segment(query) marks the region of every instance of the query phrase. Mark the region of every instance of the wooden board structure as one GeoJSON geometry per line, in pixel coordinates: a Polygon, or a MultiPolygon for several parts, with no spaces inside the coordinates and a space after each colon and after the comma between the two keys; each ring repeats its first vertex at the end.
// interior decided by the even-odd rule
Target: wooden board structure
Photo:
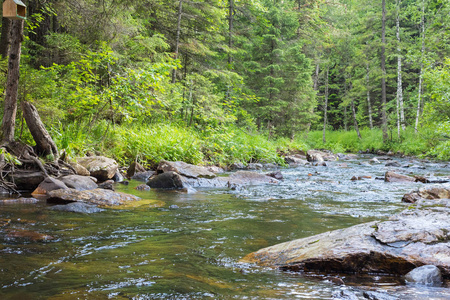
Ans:
{"type": "Polygon", "coordinates": [[[26,6],[22,1],[18,0],[5,0],[3,4],[3,17],[11,19],[20,20],[20,19],[25,20],[26,18],[26,6]]]}

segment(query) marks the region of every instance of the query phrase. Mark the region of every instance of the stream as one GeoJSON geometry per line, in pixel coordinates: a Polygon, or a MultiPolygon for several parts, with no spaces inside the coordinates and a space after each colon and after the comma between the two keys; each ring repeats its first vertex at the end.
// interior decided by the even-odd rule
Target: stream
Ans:
{"type": "Polygon", "coordinates": [[[371,156],[362,156],[354,160],[329,162],[327,167],[306,166],[281,169],[285,179],[276,185],[242,187],[235,190],[221,189],[199,189],[197,193],[188,194],[172,191],[156,191],[138,192],[133,188],[142,182],[131,181],[129,185],[116,184],[116,190],[137,195],[143,199],[157,201],[142,201],[134,208],[107,209],[101,213],[85,214],[54,211],[43,201],[32,204],[0,204],[0,299],[333,299],[333,293],[342,289],[352,289],[359,295],[360,291],[367,290],[386,292],[401,299],[450,299],[450,290],[448,286],[437,288],[406,286],[401,278],[375,275],[357,276],[349,274],[312,274],[290,273],[239,263],[239,259],[249,253],[271,245],[375,220],[383,220],[409,206],[400,200],[405,193],[424,185],[420,183],[387,183],[375,177],[383,178],[387,170],[438,178],[450,176],[450,167],[445,163],[395,158],[403,167],[384,167],[385,163],[368,165],[371,156]],[[334,284],[334,277],[339,277],[345,282],[345,286],[334,284]],[[366,179],[351,181],[352,176],[371,176],[366,179]],[[46,236],[35,242],[33,233],[46,236]],[[28,232],[26,236],[16,236],[15,231],[28,232]]]}

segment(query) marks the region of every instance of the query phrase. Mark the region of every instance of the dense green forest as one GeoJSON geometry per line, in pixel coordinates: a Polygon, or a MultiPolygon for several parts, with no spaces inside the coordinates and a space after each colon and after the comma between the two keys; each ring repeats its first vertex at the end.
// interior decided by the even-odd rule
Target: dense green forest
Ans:
{"type": "MultiPolygon", "coordinates": [[[[310,148],[325,148],[337,151],[380,150],[450,159],[450,3],[445,0],[398,0],[394,1],[344,0],[226,0],[173,1],[169,0],[56,0],[25,0],[28,12],[24,27],[18,101],[32,101],[59,148],[72,157],[92,152],[111,156],[124,163],[136,160],[147,166],[162,159],[181,160],[192,163],[210,162],[224,165],[232,162],[269,161],[282,162],[279,153],[310,148]]],[[[12,21],[3,17],[0,50],[0,94],[5,95],[9,45],[16,37],[11,32],[12,21]]],[[[15,139],[34,144],[19,110],[16,120],[15,139]]]]}

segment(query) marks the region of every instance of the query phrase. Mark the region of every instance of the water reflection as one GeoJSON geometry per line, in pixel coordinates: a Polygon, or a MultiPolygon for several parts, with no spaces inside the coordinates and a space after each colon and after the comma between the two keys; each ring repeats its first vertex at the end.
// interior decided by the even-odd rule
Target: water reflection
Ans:
{"type": "MultiPolygon", "coordinates": [[[[340,162],[331,163],[328,167],[304,167],[282,170],[285,180],[276,185],[247,187],[234,190],[201,190],[194,195],[175,192],[137,192],[132,188],[140,183],[132,183],[128,186],[118,185],[118,189],[136,194],[144,199],[161,201],[166,204],[161,208],[145,205],[119,210],[109,209],[101,213],[89,215],[50,211],[45,203],[8,205],[0,205],[0,220],[11,220],[0,227],[0,299],[7,299],[234,299],[331,299],[333,292],[342,288],[352,289],[361,296],[361,289],[383,290],[406,299],[449,299],[450,295],[447,288],[428,289],[405,286],[398,278],[320,274],[294,274],[237,263],[241,257],[258,249],[278,243],[373,220],[386,218],[406,207],[400,201],[402,194],[423,185],[419,183],[389,184],[375,178],[383,176],[387,168],[382,165],[360,165],[361,160],[347,161],[348,168],[339,166],[340,162]],[[24,230],[54,237],[48,240],[34,240],[28,237],[17,237],[10,232],[24,230]],[[372,177],[355,181],[350,180],[354,175],[372,177]],[[344,280],[345,286],[338,285],[334,277],[344,280]]],[[[426,168],[402,169],[402,173],[409,172],[420,175],[433,176],[449,173],[441,164],[414,162],[426,168]]],[[[409,161],[399,160],[402,165],[409,161]]]]}

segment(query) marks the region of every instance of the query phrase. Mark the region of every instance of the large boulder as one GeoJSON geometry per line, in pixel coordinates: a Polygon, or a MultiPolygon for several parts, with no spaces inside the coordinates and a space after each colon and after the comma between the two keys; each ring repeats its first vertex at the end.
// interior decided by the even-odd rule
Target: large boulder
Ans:
{"type": "Polygon", "coordinates": [[[60,180],[50,177],[46,177],[32,193],[33,196],[42,195],[46,195],[51,191],[61,189],[68,189],[68,187],[65,183],[60,180]]]}
{"type": "Polygon", "coordinates": [[[116,173],[118,169],[118,163],[113,159],[101,156],[90,156],[88,157],[77,158],[77,162],[84,167],[90,172],[90,176],[96,177],[99,181],[105,181],[113,178],[116,173]]]}
{"type": "Polygon", "coordinates": [[[49,197],[46,201],[53,203],[61,203],[80,202],[102,206],[114,206],[119,205],[126,204],[131,201],[136,201],[141,199],[135,196],[119,192],[115,192],[110,190],[102,189],[96,188],[98,189],[90,190],[80,191],[73,189],[59,190],[55,190],[48,193],[49,197]]]}
{"type": "Polygon", "coordinates": [[[422,200],[416,209],[408,209],[386,221],[381,222],[377,221],[358,225],[280,244],[259,250],[244,257],[241,262],[254,263],[264,266],[277,267],[284,270],[299,271],[378,273],[404,275],[418,266],[427,265],[435,265],[440,269],[444,277],[450,277],[450,199],[445,199],[436,204],[429,200],[422,200]]]}
{"type": "Polygon", "coordinates": [[[150,178],[150,180],[146,184],[152,188],[159,189],[181,189],[186,187],[184,183],[183,182],[183,178],[178,173],[169,171],[158,175],[154,177],[150,178]]]}
{"type": "Polygon", "coordinates": [[[95,189],[98,187],[96,183],[92,180],[92,177],[87,176],[73,175],[69,175],[61,178],[60,179],[67,187],[82,191],[83,190],[90,190],[95,189]]]}
{"type": "Polygon", "coordinates": [[[388,170],[385,174],[385,181],[388,182],[415,182],[416,180],[415,178],[405,175],[399,174],[389,171],[388,170]]]}
{"type": "Polygon", "coordinates": [[[167,161],[162,160],[159,164],[157,170],[159,173],[174,172],[185,177],[192,178],[215,178],[216,176],[214,173],[210,172],[207,168],[190,164],[180,161],[173,162],[167,161]]]}

